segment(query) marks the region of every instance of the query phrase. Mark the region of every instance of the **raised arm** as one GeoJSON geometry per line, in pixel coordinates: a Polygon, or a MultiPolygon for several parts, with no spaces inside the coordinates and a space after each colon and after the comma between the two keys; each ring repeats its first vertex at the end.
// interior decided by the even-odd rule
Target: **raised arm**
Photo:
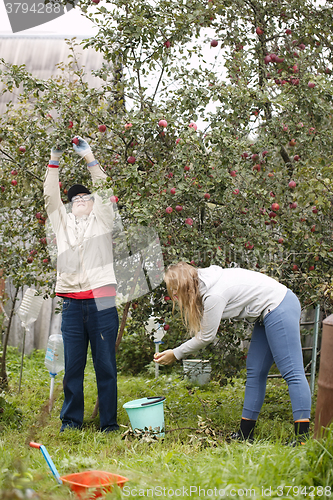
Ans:
{"type": "Polygon", "coordinates": [[[73,148],[81,157],[85,159],[87,166],[92,178],[93,184],[96,189],[94,193],[95,201],[93,210],[95,214],[109,230],[113,227],[114,215],[113,204],[111,200],[113,193],[112,188],[106,188],[103,184],[105,183],[107,176],[95,158],[93,153],[88,143],[84,139],[78,136],[73,139],[73,148]]]}
{"type": "Polygon", "coordinates": [[[63,151],[53,148],[52,148],[49,162],[44,181],[44,197],[45,207],[54,231],[57,232],[62,218],[66,217],[66,211],[61,199],[59,183],[59,161],[63,151]]]}

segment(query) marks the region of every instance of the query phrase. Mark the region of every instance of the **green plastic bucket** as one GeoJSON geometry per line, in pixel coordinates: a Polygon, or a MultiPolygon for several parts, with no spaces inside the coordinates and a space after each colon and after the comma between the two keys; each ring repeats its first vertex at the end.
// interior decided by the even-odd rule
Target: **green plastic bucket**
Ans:
{"type": "Polygon", "coordinates": [[[124,404],[122,407],[126,409],[131,425],[132,429],[147,430],[158,436],[164,436],[164,408],[163,404],[166,397],[148,397],[130,401],[124,404]]]}

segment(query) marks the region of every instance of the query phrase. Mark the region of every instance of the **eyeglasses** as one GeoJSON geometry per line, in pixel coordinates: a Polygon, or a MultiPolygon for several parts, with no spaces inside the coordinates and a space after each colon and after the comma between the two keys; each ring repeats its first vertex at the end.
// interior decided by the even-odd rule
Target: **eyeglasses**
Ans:
{"type": "Polygon", "coordinates": [[[90,199],[93,197],[89,194],[86,194],[82,195],[77,195],[73,197],[71,201],[74,203],[79,201],[80,199],[85,202],[90,201],[90,199]]]}

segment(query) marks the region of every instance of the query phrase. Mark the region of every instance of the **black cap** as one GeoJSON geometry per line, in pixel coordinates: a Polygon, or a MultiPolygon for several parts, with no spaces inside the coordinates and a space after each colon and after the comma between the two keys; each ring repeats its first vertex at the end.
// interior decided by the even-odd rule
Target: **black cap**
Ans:
{"type": "Polygon", "coordinates": [[[69,189],[67,194],[68,196],[69,201],[71,201],[73,197],[77,195],[82,193],[91,194],[91,192],[84,186],[79,184],[75,184],[69,189]]]}

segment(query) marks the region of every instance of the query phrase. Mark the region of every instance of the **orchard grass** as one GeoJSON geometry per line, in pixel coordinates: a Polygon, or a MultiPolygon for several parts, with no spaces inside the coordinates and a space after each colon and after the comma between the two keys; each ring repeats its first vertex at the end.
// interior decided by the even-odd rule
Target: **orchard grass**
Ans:
{"type": "MultiPolygon", "coordinates": [[[[98,432],[98,417],[91,419],[96,399],[96,385],[90,355],[87,364],[85,380],[85,419],[83,429],[59,433],[60,425],[59,415],[63,399],[61,374],[56,377],[52,413],[48,412],[50,377],[44,365],[44,351],[36,351],[25,357],[20,395],[18,391],[20,353],[11,347],[8,354],[9,391],[0,395],[0,407],[4,408],[0,416],[0,498],[19,498],[17,490],[21,490],[21,498],[29,498],[23,494],[28,489],[34,490],[40,499],[61,499],[76,498],[66,486],[59,486],[53,477],[40,451],[29,447],[29,441],[35,441],[45,445],[61,475],[92,469],[109,471],[128,477],[127,490],[116,489],[105,498],[127,498],[185,496],[196,498],[222,498],[221,491],[227,496],[253,498],[327,498],[333,483],[333,433],[331,429],[325,439],[319,442],[312,439],[304,446],[293,448],[284,444],[293,437],[293,426],[288,391],[285,383],[279,379],[269,379],[265,402],[258,423],[254,445],[227,441],[230,433],[238,428],[244,392],[245,373],[222,388],[215,380],[200,388],[189,384],[182,376],[178,366],[171,372],[164,374],[161,367],[159,379],[154,378],[150,366],[144,376],[134,377],[119,373],[118,386],[118,418],[121,430],[110,434],[98,432]],[[165,438],[150,442],[123,435],[129,427],[129,420],[122,406],[127,401],[145,396],[166,396],[164,407],[166,428],[165,438]]],[[[311,430],[313,431],[315,404],[314,400],[311,430]]]]}

